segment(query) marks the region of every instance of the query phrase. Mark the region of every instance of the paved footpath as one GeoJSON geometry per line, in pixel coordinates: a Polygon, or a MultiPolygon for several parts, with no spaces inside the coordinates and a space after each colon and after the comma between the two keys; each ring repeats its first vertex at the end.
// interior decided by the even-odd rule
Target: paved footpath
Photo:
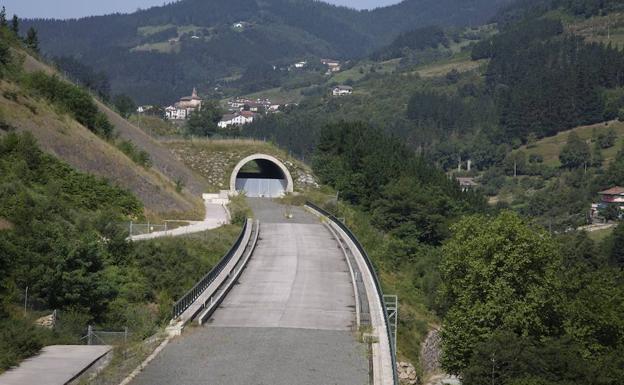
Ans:
{"type": "Polygon", "coordinates": [[[172,230],[162,231],[139,235],[129,237],[134,241],[153,239],[164,237],[172,237],[186,235],[205,231],[221,227],[229,222],[228,214],[225,208],[222,204],[216,204],[205,202],[205,219],[202,221],[196,221],[187,226],[183,226],[172,230]]]}
{"type": "Polygon", "coordinates": [[[17,367],[6,372],[0,376],[0,385],[65,385],[91,366],[95,362],[111,350],[110,346],[61,345],[60,345],[44,347],[39,355],[28,359],[24,361],[17,367]]]}
{"type": "Polygon", "coordinates": [[[271,210],[270,203],[255,202],[252,206],[261,222],[260,240],[247,268],[222,305],[205,326],[187,329],[182,336],[172,341],[161,353],[134,381],[131,385],[168,385],[173,384],[196,385],[212,384],[321,385],[363,385],[368,383],[368,359],[365,345],[358,342],[352,329],[355,321],[353,291],[347,265],[336,242],[325,227],[312,216],[297,208],[293,219],[283,219],[281,206],[271,210]]]}

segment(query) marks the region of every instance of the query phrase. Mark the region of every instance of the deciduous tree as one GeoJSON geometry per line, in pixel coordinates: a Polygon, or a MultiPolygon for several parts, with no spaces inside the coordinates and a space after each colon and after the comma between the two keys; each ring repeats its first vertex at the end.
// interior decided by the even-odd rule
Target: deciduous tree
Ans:
{"type": "Polygon", "coordinates": [[[444,247],[444,256],[441,268],[443,284],[441,290],[443,301],[449,305],[443,325],[443,367],[452,373],[459,373],[466,368],[478,343],[485,341],[497,330],[509,330],[520,335],[535,336],[548,335],[553,327],[557,297],[555,289],[557,267],[559,259],[555,243],[545,231],[531,226],[513,212],[504,212],[492,219],[482,216],[467,217],[452,228],[453,236],[444,247]]]}
{"type": "Polygon", "coordinates": [[[585,166],[591,161],[591,153],[588,144],[584,141],[574,132],[574,131],[569,134],[566,144],[561,151],[559,157],[561,163],[563,167],[571,169],[578,168],[585,166]]]}

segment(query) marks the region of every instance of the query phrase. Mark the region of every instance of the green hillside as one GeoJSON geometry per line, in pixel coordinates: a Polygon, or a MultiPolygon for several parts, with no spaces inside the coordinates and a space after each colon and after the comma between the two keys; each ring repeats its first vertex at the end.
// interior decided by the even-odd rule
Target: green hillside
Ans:
{"type": "Polygon", "coordinates": [[[143,104],[163,104],[170,103],[196,86],[205,94],[213,93],[215,87],[257,91],[261,85],[279,83],[291,77],[288,71],[273,71],[272,66],[284,67],[302,59],[326,57],[345,59],[364,56],[372,50],[390,42],[401,32],[425,25],[462,26],[484,22],[510,0],[475,0],[468,3],[457,0],[406,0],[400,4],[370,11],[359,11],[310,0],[220,0],[216,1],[185,0],[127,15],[112,15],[74,20],[25,20],[22,28],[36,27],[39,32],[43,52],[51,56],[67,56],[74,57],[109,76],[114,93],[127,93],[143,104]],[[242,79],[231,82],[222,80],[242,75],[242,79]],[[445,11],[452,8],[452,13],[445,11]]]}
{"type": "Polygon", "coordinates": [[[602,153],[605,163],[613,162],[620,150],[624,149],[624,122],[616,121],[610,122],[587,126],[578,127],[571,130],[561,132],[554,136],[541,139],[534,143],[520,147],[519,151],[525,152],[529,157],[532,155],[540,156],[546,165],[557,167],[561,166],[559,156],[566,143],[571,132],[576,133],[581,139],[590,143],[594,142],[598,136],[605,135],[611,131],[615,133],[615,141],[613,146],[603,149],[602,153]]]}
{"type": "Polygon", "coordinates": [[[10,56],[11,65],[0,81],[0,119],[4,125],[13,129],[32,133],[45,151],[62,159],[77,169],[103,177],[135,193],[142,201],[149,216],[186,216],[190,218],[202,218],[203,212],[200,196],[205,190],[205,181],[176,160],[172,154],[85,91],[60,78],[55,70],[39,61],[31,54],[16,46],[9,35],[8,41],[13,47],[10,56]],[[187,187],[183,190],[175,189],[179,178],[187,187]],[[107,134],[95,127],[105,127],[107,134]],[[65,99],[59,98],[61,93],[66,93],[65,99]],[[51,88],[46,91],[43,87],[51,88]]]}
{"type": "Polygon", "coordinates": [[[107,111],[88,92],[52,74],[50,69],[34,59],[33,54],[5,26],[0,26],[0,277],[0,373],[38,352],[43,346],[57,344],[81,344],[88,324],[110,331],[128,327],[131,332],[127,347],[142,346],[143,340],[161,330],[171,318],[170,310],[175,298],[179,297],[213,266],[232,244],[240,230],[238,226],[227,226],[195,236],[135,243],[129,242],[125,223],[172,211],[201,214],[192,195],[176,190],[173,182],[153,168],[148,161],[138,162],[136,148],[117,137],[119,124],[112,123],[117,116],[107,111]],[[38,326],[36,320],[57,311],[58,316],[54,330],[38,326]]]}

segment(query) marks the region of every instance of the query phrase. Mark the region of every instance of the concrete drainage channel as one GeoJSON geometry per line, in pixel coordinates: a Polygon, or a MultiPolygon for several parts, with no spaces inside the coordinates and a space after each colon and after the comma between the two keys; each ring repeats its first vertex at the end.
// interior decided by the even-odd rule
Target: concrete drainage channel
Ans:
{"type": "MultiPolygon", "coordinates": [[[[209,318],[232,288],[244,270],[252,255],[259,238],[260,224],[257,220],[248,219],[237,241],[233,247],[214,268],[219,269],[215,276],[210,278],[210,282],[201,292],[194,295],[193,301],[184,305],[184,310],[174,317],[167,328],[167,337],[133,372],[118,385],[127,385],[147,367],[167,345],[171,339],[182,334],[184,327],[195,319],[201,325],[209,318]]],[[[215,271],[211,271],[202,280],[210,276],[215,271]]],[[[193,289],[187,295],[191,295],[193,289]]],[[[174,315],[176,311],[174,307],[174,315]]]]}

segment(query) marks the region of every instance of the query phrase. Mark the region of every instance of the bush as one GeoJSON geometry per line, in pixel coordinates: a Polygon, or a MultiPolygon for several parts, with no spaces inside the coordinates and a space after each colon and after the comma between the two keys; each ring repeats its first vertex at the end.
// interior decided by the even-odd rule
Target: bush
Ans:
{"type": "Polygon", "coordinates": [[[41,331],[31,324],[28,320],[14,319],[5,319],[0,321],[0,372],[17,365],[20,361],[37,353],[43,347],[43,339],[41,331]]]}
{"type": "Polygon", "coordinates": [[[117,146],[120,150],[136,163],[141,166],[147,168],[151,167],[152,164],[149,153],[136,147],[132,142],[127,140],[122,140],[117,146]]]}
{"type": "Polygon", "coordinates": [[[228,206],[230,212],[232,224],[238,225],[242,225],[246,219],[252,216],[252,212],[245,200],[245,196],[241,194],[230,199],[230,203],[228,206]]]}

